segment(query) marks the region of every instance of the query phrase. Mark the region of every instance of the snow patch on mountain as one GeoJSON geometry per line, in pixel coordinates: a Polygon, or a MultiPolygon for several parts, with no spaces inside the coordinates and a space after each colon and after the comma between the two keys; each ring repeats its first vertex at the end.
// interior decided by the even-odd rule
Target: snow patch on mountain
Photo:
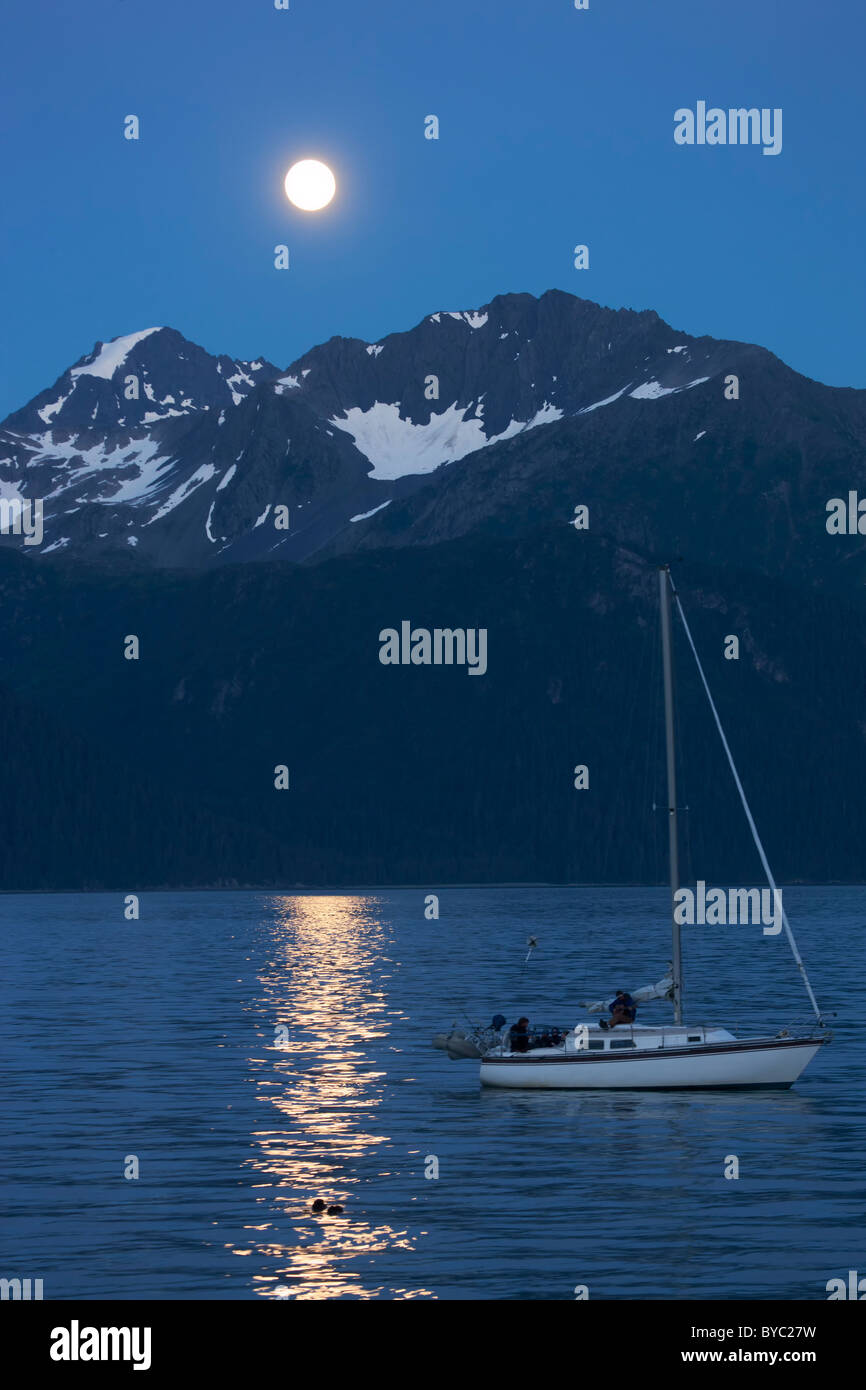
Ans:
{"type": "MultiPolygon", "coordinates": [[[[449,317],[458,321],[464,321],[474,330],[481,329],[488,321],[488,314],[477,311],[446,311],[449,317]]],[[[439,322],[438,315],[433,317],[439,322]]]]}
{"type": "Polygon", "coordinates": [[[652,380],[639,386],[628,394],[635,399],[658,399],[674,392],[676,388],[664,388],[658,381],[652,380]]]}
{"type": "Polygon", "coordinates": [[[123,460],[133,464],[138,469],[134,476],[121,482],[118,488],[108,496],[93,499],[103,503],[137,503],[148,500],[149,494],[164,481],[163,475],[171,463],[171,458],[164,456],[154,455],[157,445],[152,441],[145,441],[133,458],[123,460]]]}
{"type": "Polygon", "coordinates": [[[701,377],[680,387],[670,388],[665,388],[656,380],[644,383],[629,393],[632,398],[639,399],[658,399],[664,396],[689,389],[708,380],[710,377],[701,377]]]}
{"type": "Polygon", "coordinates": [[[22,503],[26,500],[20,490],[23,485],[23,480],[9,481],[0,478],[0,499],[11,500],[15,500],[22,503]]]}
{"type": "Polygon", "coordinates": [[[60,495],[71,487],[78,486],[93,474],[108,470],[118,471],[135,470],[134,476],[122,481],[116,491],[107,496],[97,496],[91,499],[99,503],[139,501],[157,482],[161,473],[170,462],[168,457],[158,456],[159,442],[150,438],[142,438],[108,448],[102,442],[87,448],[80,448],[77,435],[68,440],[54,441],[52,432],[42,435],[33,437],[38,446],[32,457],[26,461],[28,467],[46,463],[66,463],[74,465],[47,496],[46,500],[60,495]]]}
{"type": "Polygon", "coordinates": [[[549,402],[545,401],[533,418],[520,428],[518,432],[535,428],[540,425],[551,423],[563,418],[563,411],[549,402]]]}
{"type": "Polygon", "coordinates": [[[71,369],[70,375],[73,379],[85,374],[110,380],[136,344],[154,333],[161,331],[159,326],[117,338],[106,344],[101,345],[100,350],[92,362],[71,369]]]}
{"type": "Polygon", "coordinates": [[[230,377],[225,378],[226,382],[232,394],[233,405],[239,405],[244,399],[244,393],[235,389],[240,385],[245,385],[251,389],[256,385],[251,377],[240,368],[240,364],[234,363],[240,369],[230,377]]]}
{"type": "MultiPolygon", "coordinates": [[[[45,424],[49,424],[52,418],[62,407],[69,398],[69,394],[62,396],[55,402],[39,409],[38,414],[45,424]]],[[[94,407],[93,417],[95,417],[96,411],[94,407]]]]}
{"type": "Polygon", "coordinates": [[[188,479],[172,492],[166,501],[145,524],[150,525],[159,520],[170,512],[202,485],[211,479],[216,472],[215,465],[208,463],[203,465],[192,474],[188,479]]]}
{"type": "Polygon", "coordinates": [[[349,519],[352,524],[368,518],[374,515],[389,505],[392,499],[389,499],[365,513],[354,515],[349,519]]]}
{"type": "Polygon", "coordinates": [[[519,433],[563,417],[560,410],[546,402],[529,422],[512,420],[502,433],[489,437],[485,435],[482,421],[476,416],[467,416],[471,407],[460,406],[456,401],[445,410],[431,416],[429,422],[414,424],[411,419],[401,417],[398,404],[377,402],[367,409],[352,406],[342,419],[335,416],[329,423],[351,435],[356,446],[372,465],[371,477],[382,480],[393,480],[407,475],[431,473],[442,464],[458,461],[479,448],[510,438],[519,433]]]}
{"type": "Polygon", "coordinates": [[[432,472],[444,462],[455,461],[487,443],[480,420],[464,420],[465,409],[455,402],[439,415],[432,415],[428,423],[414,424],[410,418],[402,418],[397,404],[377,402],[368,408],[350,407],[344,418],[332,417],[330,424],[350,434],[356,446],[372,465],[371,477],[389,481],[406,475],[432,472]]]}
{"type": "Polygon", "coordinates": [[[588,413],[613,402],[620,398],[628,389],[628,384],[610,396],[581,409],[578,414],[588,413]]]}
{"type": "Polygon", "coordinates": [[[149,411],[144,414],[142,418],[142,423],[147,424],[154,423],[161,420],[173,417],[177,417],[185,415],[185,411],[172,408],[167,411],[162,413],[149,411]]]}

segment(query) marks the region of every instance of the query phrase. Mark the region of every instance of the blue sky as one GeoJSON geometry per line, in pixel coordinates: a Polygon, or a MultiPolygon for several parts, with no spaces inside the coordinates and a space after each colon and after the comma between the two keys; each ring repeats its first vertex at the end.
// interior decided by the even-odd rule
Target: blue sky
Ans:
{"type": "Polygon", "coordinates": [[[866,387],[863,155],[866,95],[862,76],[866,14],[850,0],[764,0],[593,0],[585,13],[564,0],[298,0],[284,13],[265,0],[95,0],[45,7],[19,0],[4,7],[5,70],[0,99],[4,134],[3,323],[0,363],[0,417],[32,396],[98,340],[156,325],[171,325],[208,349],[285,363],[337,333],[373,341],[436,310],[476,308],[499,292],[564,289],[615,307],[654,308],[677,329],[760,342],[802,372],[832,384],[866,387]],[[783,108],[783,151],[775,158],[754,147],[677,147],[673,111],[701,100],[715,105],[783,108]],[[338,174],[339,196],[325,214],[300,214],[287,204],[281,182],[290,163],[303,155],[324,158],[338,174]],[[133,112],[142,122],[139,142],[123,139],[123,118],[133,112]],[[291,270],[273,269],[273,247],[290,246],[291,270]],[[589,244],[590,270],[574,270],[572,248],[589,244]],[[427,114],[441,118],[440,140],[422,138],[427,114]]]}

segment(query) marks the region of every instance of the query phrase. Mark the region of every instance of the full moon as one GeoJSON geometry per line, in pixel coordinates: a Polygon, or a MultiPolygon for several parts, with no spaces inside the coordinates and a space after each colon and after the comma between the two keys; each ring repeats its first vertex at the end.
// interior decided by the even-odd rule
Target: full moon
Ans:
{"type": "Polygon", "coordinates": [[[312,159],[305,159],[294,164],[285,176],[285,189],[287,197],[294,206],[305,211],[317,211],[327,206],[333,198],[336,190],[336,180],[330,168],[322,162],[312,159]]]}

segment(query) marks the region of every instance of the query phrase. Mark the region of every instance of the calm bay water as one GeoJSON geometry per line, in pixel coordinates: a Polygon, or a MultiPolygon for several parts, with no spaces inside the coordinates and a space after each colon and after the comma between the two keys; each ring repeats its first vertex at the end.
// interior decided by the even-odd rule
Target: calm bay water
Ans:
{"type": "MultiPolygon", "coordinates": [[[[434,888],[349,894],[171,893],[143,895],[139,922],[125,922],[121,895],[6,896],[0,900],[3,976],[0,1276],[43,1278],[45,1298],[328,1298],[569,1299],[585,1283],[592,1299],[825,1299],[827,1279],[866,1267],[864,1150],[863,953],[866,888],[789,889],[784,897],[820,1002],[839,1011],[834,1038],[788,1093],[541,1093],[480,1090],[476,1063],[451,1061],[429,1039],[453,1021],[488,1022],[495,1012],[570,1025],[584,1017],[578,1003],[661,978],[669,953],[664,890],[525,888],[440,890],[440,920],[424,920],[424,898],[434,888]],[[342,1216],[312,1215],[309,1204],[318,1196],[346,1207],[342,1216]],[[727,1155],[739,1156],[739,1180],[722,1176],[727,1155]],[[439,1179],[424,1178],[428,1155],[438,1158],[439,1179]],[[133,1154],[141,1176],[123,1177],[133,1154]],[[526,965],[528,935],[540,943],[526,965]]],[[[686,1014],[690,1020],[774,1032],[810,1016],[787,944],[750,926],[685,928],[686,1014]]],[[[670,1010],[660,1003],[641,1010],[642,1021],[662,1021],[670,1010]]]]}

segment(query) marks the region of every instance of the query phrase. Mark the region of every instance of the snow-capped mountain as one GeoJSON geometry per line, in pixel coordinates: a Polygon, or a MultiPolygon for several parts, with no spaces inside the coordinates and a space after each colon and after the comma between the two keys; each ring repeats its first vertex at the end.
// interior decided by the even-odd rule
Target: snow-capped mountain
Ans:
{"type": "MultiPolygon", "coordinates": [[[[96,347],[0,427],[0,499],[43,499],[43,536],[26,553],[135,557],[140,562],[179,567],[274,557],[299,560],[340,550],[448,539],[480,526],[519,531],[542,520],[567,519],[575,503],[605,497],[608,526],[616,533],[616,488],[620,487],[622,513],[643,538],[697,482],[709,510],[716,509],[720,470],[743,477],[726,495],[725,507],[752,490],[757,498],[777,496],[807,480],[823,498],[829,485],[848,486],[845,464],[863,448],[866,393],[826,388],[799,376],[761,348],[678,333],[652,312],[614,311],[556,290],[540,296],[503,294],[478,311],[435,312],[411,329],[372,343],[337,337],[309,352],[287,368],[211,355],[169,327],[136,332],[96,347]],[[809,444],[811,467],[792,480],[789,461],[809,444]],[[734,375],[739,387],[734,395],[724,385],[734,375]]],[[[21,536],[8,535],[3,542],[21,547],[21,536]]]]}
{"type": "Polygon", "coordinates": [[[719,364],[713,340],[690,340],[666,327],[655,313],[614,312],[558,291],[536,298],[529,295],[500,295],[481,311],[434,313],[409,332],[393,334],[374,345],[339,339],[312,350],[293,369],[307,400],[332,426],[347,433],[372,465],[371,476],[383,480],[430,472],[482,448],[571,415],[590,412],[630,392],[637,399],[652,399],[700,384],[719,364]]]}
{"type": "Polygon", "coordinates": [[[201,410],[228,408],[238,405],[259,382],[279,374],[277,369],[262,359],[252,362],[239,361],[224,355],[214,357],[170,328],[151,328],[117,338],[108,343],[97,342],[92,352],[78,361],[53,384],[3,423],[10,431],[38,436],[47,432],[85,430],[105,433],[123,428],[131,432],[167,419],[186,416],[201,410]]]}
{"type": "MultiPolygon", "coordinates": [[[[9,533],[0,556],[0,643],[7,673],[0,687],[10,785],[27,783],[0,843],[0,877],[8,888],[392,883],[651,880],[660,867],[647,827],[648,761],[659,726],[642,684],[657,647],[657,562],[673,561],[727,727],[731,713],[771,859],[789,879],[856,881],[862,867],[864,741],[862,628],[866,558],[862,535],[828,535],[825,503],[860,487],[866,440],[866,392],[826,387],[800,376],[763,348],[679,334],[652,313],[615,312],[559,293],[501,296],[478,311],[431,314],[410,330],[372,343],[335,337],[286,368],[211,356],[167,328],[103,343],[0,428],[0,513],[8,521],[16,498],[45,501],[42,545],[9,533]],[[484,678],[379,662],[379,632],[405,622],[489,631],[490,664],[484,678]],[[595,768],[606,811],[570,790],[576,758],[595,768]],[[144,661],[119,673],[119,639],[141,633],[144,661]],[[292,796],[274,796],[271,769],[290,762],[292,796]],[[724,660],[730,633],[741,641],[741,660],[724,660]],[[224,564],[284,558],[309,564],[224,564]],[[818,788],[820,815],[801,787],[818,788]],[[579,505],[589,528],[571,527],[579,505]],[[288,507],[290,529],[273,524],[288,507]]],[[[713,792],[696,816],[691,861],[709,880],[746,883],[754,868],[752,840],[721,792],[729,779],[694,672],[677,689],[694,765],[713,792]]]]}

